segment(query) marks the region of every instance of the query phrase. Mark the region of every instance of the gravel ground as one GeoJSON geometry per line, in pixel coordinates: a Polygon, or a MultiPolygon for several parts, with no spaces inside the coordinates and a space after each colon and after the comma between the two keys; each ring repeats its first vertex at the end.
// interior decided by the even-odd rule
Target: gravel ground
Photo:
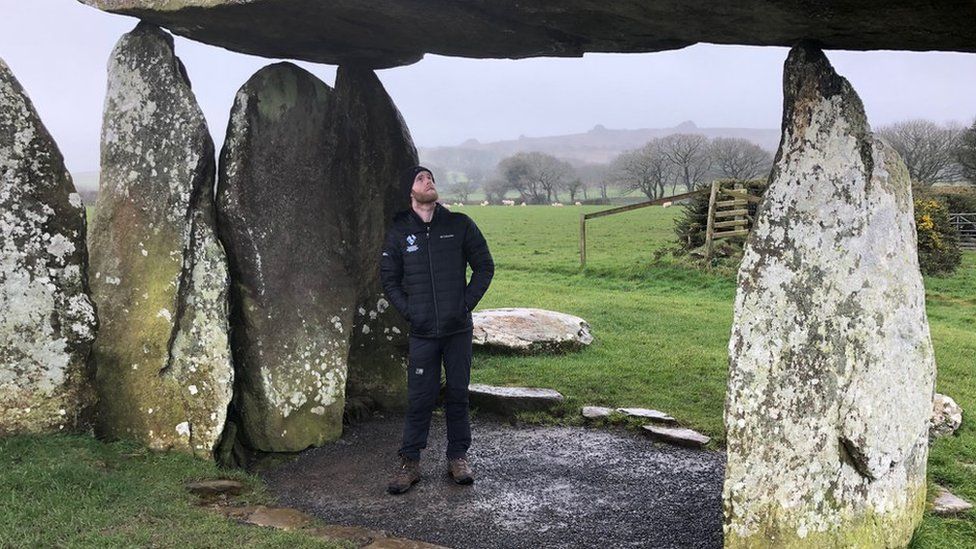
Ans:
{"type": "Polygon", "coordinates": [[[459,549],[588,547],[721,548],[721,490],[725,457],[721,453],[686,449],[655,443],[644,437],[623,431],[577,427],[514,426],[481,417],[472,420],[473,444],[468,456],[477,480],[472,486],[457,486],[447,477],[444,457],[446,432],[442,415],[435,415],[422,464],[424,477],[407,495],[389,496],[384,488],[395,467],[403,418],[377,416],[366,422],[347,428],[340,442],[301,453],[297,459],[261,473],[281,504],[296,507],[332,523],[381,529],[392,535],[425,541],[459,549]]]}

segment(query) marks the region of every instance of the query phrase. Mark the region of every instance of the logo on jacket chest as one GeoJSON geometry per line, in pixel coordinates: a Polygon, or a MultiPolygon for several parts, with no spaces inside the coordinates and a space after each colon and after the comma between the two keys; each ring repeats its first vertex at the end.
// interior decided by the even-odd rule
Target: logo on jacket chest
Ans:
{"type": "Polygon", "coordinates": [[[418,250],[418,246],[416,244],[416,236],[412,234],[406,237],[406,241],[408,245],[405,251],[409,253],[414,252],[418,250]]]}

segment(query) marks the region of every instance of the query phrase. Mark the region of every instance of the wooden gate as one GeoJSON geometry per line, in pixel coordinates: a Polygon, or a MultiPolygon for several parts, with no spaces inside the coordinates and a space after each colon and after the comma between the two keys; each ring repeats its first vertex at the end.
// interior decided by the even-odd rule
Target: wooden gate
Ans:
{"type": "Polygon", "coordinates": [[[705,239],[705,260],[710,262],[714,241],[724,238],[743,236],[747,236],[750,232],[753,220],[749,214],[748,204],[761,202],[760,197],[749,194],[745,185],[740,182],[718,181],[713,181],[711,187],[705,239]]]}
{"type": "Polygon", "coordinates": [[[955,227],[959,235],[960,248],[968,250],[976,250],[976,211],[969,213],[950,213],[949,216],[950,223],[955,227]]]}

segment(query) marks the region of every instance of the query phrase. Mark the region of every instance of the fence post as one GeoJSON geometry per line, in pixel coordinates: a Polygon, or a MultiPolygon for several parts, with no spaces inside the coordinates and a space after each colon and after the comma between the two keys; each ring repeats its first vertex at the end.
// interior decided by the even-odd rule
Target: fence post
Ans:
{"type": "Polygon", "coordinates": [[[709,200],[708,213],[706,228],[705,253],[705,259],[706,263],[710,263],[711,255],[712,254],[715,206],[719,185],[719,181],[712,181],[709,200]]]}
{"type": "Polygon", "coordinates": [[[579,247],[580,253],[580,265],[581,269],[585,268],[586,256],[586,240],[585,225],[586,217],[584,213],[580,213],[579,247]]]}

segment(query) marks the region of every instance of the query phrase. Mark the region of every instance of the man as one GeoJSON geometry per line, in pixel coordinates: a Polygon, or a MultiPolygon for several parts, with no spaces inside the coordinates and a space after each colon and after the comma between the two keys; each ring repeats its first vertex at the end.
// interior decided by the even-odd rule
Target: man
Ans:
{"type": "Polygon", "coordinates": [[[468,406],[468,391],[472,351],[472,327],[471,312],[485,293],[493,276],[494,266],[486,241],[473,221],[463,214],[451,212],[437,202],[438,197],[432,172],[421,166],[415,166],[404,173],[401,182],[404,198],[409,197],[410,208],[397,214],[387,235],[381,257],[380,274],[385,294],[390,302],[410,324],[408,371],[408,408],[399,455],[400,465],[387,490],[393,494],[403,493],[420,480],[419,462],[421,449],[425,448],[432,414],[439,395],[442,360],[446,377],[445,410],[448,442],[447,453],[449,475],[459,484],[472,484],[474,479],[466,458],[471,439],[468,406]],[[473,269],[470,283],[466,279],[467,264],[473,269]]]}

